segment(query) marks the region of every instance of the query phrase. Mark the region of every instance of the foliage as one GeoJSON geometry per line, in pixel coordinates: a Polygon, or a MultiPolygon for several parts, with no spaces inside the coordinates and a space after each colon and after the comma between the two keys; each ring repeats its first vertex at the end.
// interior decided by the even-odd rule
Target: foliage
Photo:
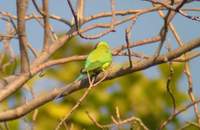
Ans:
{"type": "MultiPolygon", "coordinates": [[[[169,116],[172,111],[172,101],[166,89],[166,82],[169,75],[169,64],[163,64],[158,66],[161,76],[149,79],[143,72],[138,72],[124,76],[120,78],[105,82],[92,89],[90,93],[77,110],[73,112],[66,124],[68,126],[73,125],[73,130],[85,129],[90,130],[98,129],[90,119],[86,113],[87,110],[100,124],[107,124],[112,123],[111,116],[117,117],[115,109],[118,106],[120,114],[122,120],[132,116],[139,117],[147,127],[151,129],[157,129],[163,120],[164,121],[169,116]]],[[[50,129],[55,128],[61,118],[69,112],[84,92],[84,90],[80,90],[79,92],[74,93],[67,97],[61,100],[51,102],[38,109],[39,111],[35,122],[34,123],[36,129],[39,130],[50,129]]],[[[44,72],[47,78],[56,80],[63,84],[66,84],[72,81],[79,75],[80,69],[83,65],[84,62],[72,62],[53,67],[44,72]]],[[[50,59],[56,59],[62,57],[67,57],[72,55],[87,54],[93,49],[94,43],[82,43],[74,38],[67,43],[54,54],[50,59]]],[[[183,71],[183,64],[179,63],[173,63],[174,74],[173,75],[170,87],[176,100],[177,107],[185,101],[186,97],[177,87],[183,71]]],[[[21,121],[13,121],[8,124],[10,129],[18,129],[21,123],[26,123],[31,122],[34,112],[32,112],[21,121]]],[[[3,70],[0,76],[4,76],[11,73],[17,69],[17,63],[12,63],[3,70]]],[[[21,100],[19,97],[23,93],[18,93],[8,100],[8,103],[4,103],[4,106],[15,106],[15,104],[21,100]],[[10,101],[12,105],[9,104],[10,101]]],[[[134,122],[121,126],[125,129],[142,129],[139,124],[135,122],[134,122]]],[[[170,125],[176,128],[180,127],[180,119],[176,118],[170,125]]],[[[28,84],[30,88],[34,87],[34,83],[41,78],[33,78],[28,84]]],[[[194,126],[190,125],[184,129],[196,130],[194,126]]],[[[7,58],[5,55],[1,66],[7,63],[7,58]]],[[[121,66],[121,65],[113,62],[112,68],[121,66]]]]}
{"type": "MultiPolygon", "coordinates": [[[[135,116],[139,118],[151,129],[155,129],[159,127],[160,123],[168,117],[172,111],[172,101],[169,95],[166,90],[166,84],[167,76],[169,75],[168,70],[169,66],[167,64],[163,64],[158,67],[160,71],[160,77],[156,77],[152,79],[150,79],[141,72],[139,72],[127,75],[120,78],[105,82],[94,88],[92,90],[86,99],[82,103],[80,107],[74,112],[66,123],[67,124],[73,124],[73,130],[85,129],[90,130],[98,129],[89,118],[86,113],[87,110],[91,115],[93,115],[98,122],[102,124],[107,124],[112,122],[111,115],[116,117],[115,108],[118,106],[122,120],[131,116],[135,116]]],[[[36,122],[38,130],[48,129],[52,129],[57,125],[59,120],[69,111],[81,96],[85,90],[81,90],[59,101],[52,102],[46,105],[39,109],[39,113],[36,122]]],[[[46,72],[46,76],[58,80],[64,84],[68,83],[74,80],[79,73],[80,68],[83,66],[83,62],[73,62],[51,68],[46,72]]],[[[80,43],[77,39],[72,39],[70,43],[66,43],[64,47],[57,51],[55,55],[52,56],[52,59],[61,57],[62,56],[68,56],[76,54],[87,54],[92,48],[91,44],[84,43],[80,43]]],[[[175,70],[173,78],[171,87],[176,99],[179,99],[175,102],[179,105],[185,101],[186,95],[179,91],[177,83],[181,76],[183,71],[183,64],[173,64],[175,70]]],[[[131,124],[125,125],[123,129],[137,128],[137,125],[133,121],[131,124]]],[[[177,117],[171,124],[175,128],[180,125],[180,121],[177,117]]],[[[113,62],[113,66],[119,66],[114,64],[113,62]]]]}
{"type": "Polygon", "coordinates": [[[4,52],[0,54],[0,76],[1,78],[9,75],[13,74],[17,68],[18,60],[13,58],[11,61],[11,57],[7,54],[4,52]]]}

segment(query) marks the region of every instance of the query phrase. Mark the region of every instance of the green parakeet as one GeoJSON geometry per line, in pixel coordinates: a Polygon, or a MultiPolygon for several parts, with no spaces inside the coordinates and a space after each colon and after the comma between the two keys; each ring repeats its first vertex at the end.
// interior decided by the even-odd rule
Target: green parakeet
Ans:
{"type": "Polygon", "coordinates": [[[102,41],[98,43],[96,48],[89,54],[85,62],[84,68],[81,71],[82,74],[76,79],[78,80],[82,79],[84,74],[89,73],[91,75],[92,75],[97,72],[103,71],[108,67],[109,67],[112,62],[112,56],[111,51],[107,42],[106,41],[102,41]]]}
{"type": "MultiPolygon", "coordinates": [[[[102,41],[98,43],[96,48],[89,54],[85,62],[84,68],[81,71],[81,73],[75,81],[75,82],[84,78],[84,75],[85,77],[88,72],[90,76],[91,76],[95,74],[105,70],[105,69],[111,65],[112,61],[112,56],[111,51],[107,42],[103,41],[102,41]]],[[[56,99],[60,97],[64,92],[63,90],[63,93],[59,94],[56,98],[56,99]]]]}

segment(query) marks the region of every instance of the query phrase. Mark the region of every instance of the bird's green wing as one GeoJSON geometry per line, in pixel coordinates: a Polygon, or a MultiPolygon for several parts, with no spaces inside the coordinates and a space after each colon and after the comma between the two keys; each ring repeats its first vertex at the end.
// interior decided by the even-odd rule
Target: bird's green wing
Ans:
{"type": "Polygon", "coordinates": [[[98,69],[105,69],[105,67],[107,67],[111,64],[112,58],[112,56],[109,50],[99,49],[97,49],[95,50],[89,54],[89,55],[86,61],[84,69],[87,71],[90,71],[98,69]]]}

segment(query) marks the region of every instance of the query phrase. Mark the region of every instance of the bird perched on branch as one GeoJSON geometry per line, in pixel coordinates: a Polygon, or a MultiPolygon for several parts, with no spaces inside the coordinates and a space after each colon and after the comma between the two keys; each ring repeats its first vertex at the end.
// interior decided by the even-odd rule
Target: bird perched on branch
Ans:
{"type": "MultiPolygon", "coordinates": [[[[112,61],[112,54],[108,43],[104,41],[102,41],[97,44],[95,49],[91,52],[89,54],[85,62],[84,68],[82,70],[81,68],[81,73],[78,77],[74,82],[74,83],[80,80],[82,80],[87,74],[88,80],[89,78],[90,85],[94,85],[93,84],[90,79],[90,77],[91,77],[103,71],[103,72],[111,65],[112,61]]],[[[58,95],[55,99],[59,98],[63,93],[64,95],[65,89],[63,92],[58,95]]],[[[104,75],[104,79],[106,76],[107,75],[104,75]]]]}
{"type": "Polygon", "coordinates": [[[106,71],[104,70],[109,67],[111,65],[112,61],[112,55],[111,51],[109,47],[109,44],[105,41],[100,41],[96,46],[96,48],[91,52],[89,54],[85,62],[84,68],[81,70],[81,74],[80,75],[77,79],[78,80],[82,79],[85,74],[89,74],[91,76],[102,71],[106,71]]]}

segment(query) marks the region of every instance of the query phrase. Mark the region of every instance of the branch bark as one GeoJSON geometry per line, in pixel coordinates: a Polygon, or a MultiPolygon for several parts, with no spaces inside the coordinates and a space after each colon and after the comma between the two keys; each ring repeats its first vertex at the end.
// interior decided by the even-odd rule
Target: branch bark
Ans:
{"type": "Polygon", "coordinates": [[[50,28],[49,21],[48,6],[48,0],[43,0],[43,8],[44,14],[43,14],[44,28],[44,38],[43,51],[47,51],[48,53],[49,41],[48,42],[49,39],[49,34],[50,36],[49,29],[50,29],[49,26],[50,28]]]}
{"type": "Polygon", "coordinates": [[[17,19],[18,31],[19,42],[20,50],[21,66],[21,73],[24,73],[29,71],[30,69],[29,59],[27,51],[27,43],[26,30],[25,21],[26,11],[28,3],[28,0],[17,0],[17,17],[18,15],[17,19]]]}
{"type": "MultiPolygon", "coordinates": [[[[16,108],[8,110],[5,111],[0,113],[0,121],[6,121],[16,119],[21,117],[25,115],[33,110],[38,107],[56,98],[58,94],[65,92],[65,96],[66,96],[72,93],[81,89],[86,88],[89,86],[88,80],[86,79],[81,80],[81,81],[69,84],[60,88],[60,87],[55,89],[49,93],[41,95],[43,96],[38,96],[38,97],[16,108]]],[[[187,52],[191,51],[191,50],[196,48],[200,46],[200,38],[198,38],[196,39],[191,41],[186,44],[163,55],[158,56],[155,60],[154,57],[151,58],[140,62],[136,64],[131,68],[128,66],[124,66],[120,68],[109,73],[105,80],[110,80],[127,74],[146,69],[153,66],[160,64],[165,63],[178,57],[182,55],[187,52]]],[[[98,75],[96,81],[100,80],[104,76],[102,73],[98,75]]],[[[199,102],[200,100],[197,100],[195,103],[199,102]]],[[[191,107],[192,105],[190,104],[187,106],[191,107]]],[[[193,104],[194,106],[194,103],[192,103],[193,104]]]]}
{"type": "MultiPolygon", "coordinates": [[[[38,65],[39,65],[44,62],[47,61],[50,56],[58,49],[63,46],[65,42],[74,36],[78,35],[79,33],[79,31],[82,33],[93,29],[101,27],[106,28],[110,28],[110,24],[97,24],[89,26],[78,31],[77,30],[77,29],[73,27],[69,30],[67,34],[61,37],[56,41],[51,44],[48,49],[48,52],[43,51],[32,63],[30,68],[31,70],[38,65]]],[[[23,86],[30,78],[34,76],[35,73],[31,73],[31,75],[28,74],[30,73],[27,73],[19,75],[13,80],[13,82],[8,83],[8,85],[1,91],[0,92],[0,102],[1,102],[9,96],[11,95],[23,86]]],[[[137,14],[121,20],[116,22],[115,25],[119,25],[126,22],[135,17],[157,9],[155,8],[149,8],[151,9],[142,10],[137,14]]]]}

